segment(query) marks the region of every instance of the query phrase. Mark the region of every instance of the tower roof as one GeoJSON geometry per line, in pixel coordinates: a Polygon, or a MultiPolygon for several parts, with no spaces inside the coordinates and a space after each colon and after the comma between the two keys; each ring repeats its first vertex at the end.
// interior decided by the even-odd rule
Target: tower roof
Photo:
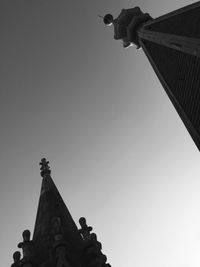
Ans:
{"type": "Polygon", "coordinates": [[[30,238],[30,230],[25,230],[22,235],[23,241],[18,244],[18,248],[22,248],[23,256],[21,259],[21,253],[17,250],[13,255],[14,262],[11,267],[29,266],[32,267],[79,267],[83,266],[104,267],[112,267],[106,263],[107,259],[105,255],[101,251],[102,245],[97,239],[96,234],[90,232],[92,231],[92,227],[86,225],[86,219],[82,217],[79,221],[81,228],[79,231],[57,188],[54,183],[51,177],[51,172],[48,161],[43,158],[40,164],[41,175],[43,179],[42,184],[34,231],[32,241],[30,238]]]}
{"type": "Polygon", "coordinates": [[[37,257],[39,260],[38,264],[44,263],[51,253],[52,248],[52,244],[56,242],[55,238],[55,234],[58,234],[58,232],[62,235],[62,239],[65,240],[66,245],[70,255],[72,255],[72,262],[79,258],[82,245],[82,239],[79,233],[76,225],[59,192],[51,177],[51,172],[46,159],[42,159],[40,164],[41,166],[41,176],[43,177],[40,196],[35,225],[33,236],[33,240],[36,251],[37,257]]]}
{"type": "Polygon", "coordinates": [[[125,48],[134,43],[138,48],[142,48],[147,56],[154,70],[165,90],[168,96],[198,148],[200,151],[200,78],[199,74],[200,66],[200,22],[199,18],[200,6],[200,1],[189,5],[164,15],[153,20],[147,13],[143,13],[138,7],[129,9],[122,9],[120,15],[114,20],[111,15],[104,16],[104,22],[107,24],[113,23],[115,35],[114,38],[122,40],[125,48]]]}

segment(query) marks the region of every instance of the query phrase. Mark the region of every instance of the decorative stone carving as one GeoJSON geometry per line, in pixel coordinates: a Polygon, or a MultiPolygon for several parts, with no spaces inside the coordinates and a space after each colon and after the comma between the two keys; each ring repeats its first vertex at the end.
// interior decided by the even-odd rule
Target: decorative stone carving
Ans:
{"type": "Polygon", "coordinates": [[[21,265],[24,267],[30,267],[32,266],[31,261],[32,263],[32,255],[33,257],[32,252],[33,244],[31,240],[30,239],[30,232],[29,230],[25,230],[22,235],[23,237],[23,242],[20,242],[18,245],[19,248],[22,248],[23,255],[23,259],[21,261],[21,265]]]}
{"type": "Polygon", "coordinates": [[[48,161],[44,158],[42,158],[40,163],[41,167],[40,169],[41,171],[41,175],[43,178],[47,175],[50,175],[51,173],[50,167],[48,166],[49,162],[50,161],[48,161]]]}
{"type": "Polygon", "coordinates": [[[109,26],[112,25],[114,26],[114,37],[116,40],[121,39],[123,42],[123,46],[126,48],[133,44],[135,44],[139,49],[140,45],[138,39],[137,31],[140,26],[144,23],[153,18],[147,13],[143,13],[138,6],[134,8],[128,9],[122,9],[121,13],[119,15],[116,19],[113,19],[113,16],[110,14],[105,15],[104,19],[104,23],[109,26]]]}
{"type": "Polygon", "coordinates": [[[19,267],[21,257],[21,253],[19,251],[15,251],[17,252],[14,252],[13,257],[14,263],[10,266],[13,267],[19,267]]]}

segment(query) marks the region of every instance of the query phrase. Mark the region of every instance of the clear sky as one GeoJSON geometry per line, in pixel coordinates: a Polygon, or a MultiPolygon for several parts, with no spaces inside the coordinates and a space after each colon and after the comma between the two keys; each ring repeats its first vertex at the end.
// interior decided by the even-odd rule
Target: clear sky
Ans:
{"type": "Polygon", "coordinates": [[[105,27],[97,15],[103,15],[109,12],[117,16],[122,8],[129,8],[137,5],[154,18],[176,9],[195,2],[183,0],[97,0],[80,1],[74,0],[33,0],[0,0],[0,32],[1,38],[0,61],[0,176],[0,207],[1,221],[0,225],[1,247],[0,254],[1,266],[9,266],[12,262],[12,255],[21,239],[21,232],[27,228],[33,231],[41,183],[39,172],[39,160],[45,156],[50,162],[52,176],[72,215],[77,223],[79,217],[85,216],[96,233],[110,264],[114,267],[173,267],[186,266],[196,267],[200,265],[200,171],[199,152],[165,93],[142,50],[137,51],[134,47],[123,49],[121,43],[113,40],[113,29],[105,27]]]}

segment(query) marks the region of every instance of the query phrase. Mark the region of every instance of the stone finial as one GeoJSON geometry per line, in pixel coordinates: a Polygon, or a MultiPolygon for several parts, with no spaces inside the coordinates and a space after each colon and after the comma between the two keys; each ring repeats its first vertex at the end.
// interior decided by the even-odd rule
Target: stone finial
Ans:
{"type": "Polygon", "coordinates": [[[23,241],[26,242],[30,241],[30,231],[29,230],[25,230],[22,234],[23,238],[23,241]]]}
{"type": "Polygon", "coordinates": [[[41,167],[40,168],[41,172],[41,176],[44,178],[46,175],[50,175],[51,173],[50,167],[48,166],[49,162],[50,161],[46,161],[46,158],[42,158],[40,163],[41,167]]]}
{"type": "Polygon", "coordinates": [[[21,253],[19,251],[15,251],[17,252],[14,252],[13,257],[14,263],[10,266],[13,267],[19,267],[21,257],[21,253]]]}
{"type": "Polygon", "coordinates": [[[120,38],[123,42],[124,49],[134,44],[139,48],[140,48],[140,44],[138,38],[138,30],[141,25],[151,19],[152,19],[150,15],[147,13],[143,13],[138,6],[133,8],[127,9],[122,9],[121,13],[119,15],[116,19],[113,19],[113,16],[110,14],[105,15],[103,20],[106,25],[113,25],[114,27],[114,39],[119,40],[120,38]]]}
{"type": "Polygon", "coordinates": [[[20,242],[18,245],[19,248],[22,248],[23,254],[23,259],[26,258],[26,259],[30,259],[32,255],[32,241],[30,241],[30,232],[29,230],[25,230],[22,235],[23,237],[23,242],[20,242]]]}
{"type": "Polygon", "coordinates": [[[88,239],[88,237],[89,239],[91,235],[90,232],[92,231],[92,227],[91,226],[87,226],[86,219],[83,217],[82,216],[79,220],[79,221],[81,228],[79,231],[79,232],[83,237],[84,240],[88,239]]]}
{"type": "MultiPolygon", "coordinates": [[[[97,238],[96,234],[92,233],[91,232],[90,238],[86,239],[84,239],[84,261],[86,266],[97,266],[106,267],[107,257],[101,252],[102,247],[101,243],[97,240],[97,238]]],[[[107,266],[109,267],[109,265],[107,266]]]]}
{"type": "Polygon", "coordinates": [[[19,251],[15,251],[17,252],[14,252],[13,257],[14,263],[19,262],[21,257],[21,253],[19,251]]]}
{"type": "Polygon", "coordinates": [[[80,226],[81,224],[81,228],[79,231],[83,238],[84,250],[84,254],[83,259],[84,257],[84,262],[85,266],[95,266],[108,267],[112,267],[107,263],[107,257],[101,252],[102,248],[102,247],[101,243],[97,240],[97,237],[95,233],[89,233],[92,231],[92,227],[91,226],[87,226],[86,219],[83,217],[82,216],[79,220],[80,226]]]}

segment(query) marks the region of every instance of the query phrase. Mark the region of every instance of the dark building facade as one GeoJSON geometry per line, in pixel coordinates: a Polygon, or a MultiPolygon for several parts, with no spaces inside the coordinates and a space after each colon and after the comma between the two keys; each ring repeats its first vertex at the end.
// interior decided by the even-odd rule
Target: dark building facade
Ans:
{"type": "Polygon", "coordinates": [[[106,263],[107,260],[105,255],[101,251],[101,243],[97,241],[97,235],[91,232],[93,227],[87,226],[85,218],[81,217],[79,221],[81,229],[78,229],[70,213],[58,191],[51,177],[51,172],[46,159],[42,159],[40,164],[41,168],[42,184],[34,230],[32,240],[30,237],[30,230],[25,230],[22,235],[24,237],[22,242],[18,244],[18,247],[22,249],[22,258],[20,252],[16,251],[13,255],[14,263],[10,266],[15,267],[111,267],[110,264],[106,263]]]}
{"type": "Polygon", "coordinates": [[[124,47],[134,44],[139,48],[143,49],[166,92],[198,148],[200,151],[200,2],[198,2],[152,20],[150,15],[141,11],[139,7],[125,10],[123,9],[117,19],[113,19],[112,15],[109,14],[104,17],[104,22],[108,25],[113,24],[115,33],[114,38],[123,40],[124,47]]]}

